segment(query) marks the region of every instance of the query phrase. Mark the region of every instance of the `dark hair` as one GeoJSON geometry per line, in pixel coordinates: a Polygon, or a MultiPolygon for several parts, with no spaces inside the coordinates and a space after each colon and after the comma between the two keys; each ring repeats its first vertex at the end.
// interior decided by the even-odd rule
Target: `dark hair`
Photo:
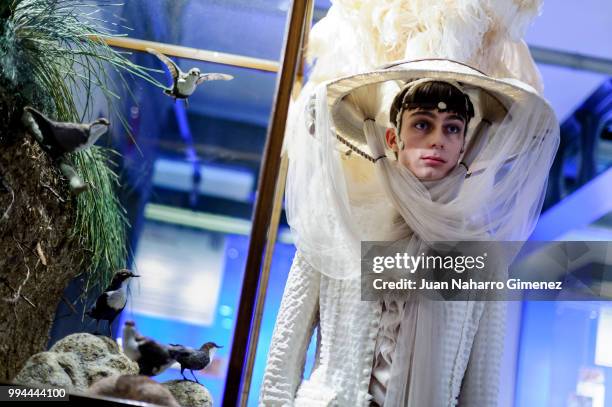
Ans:
{"type": "Polygon", "coordinates": [[[390,121],[397,127],[396,119],[403,100],[404,106],[404,110],[418,109],[431,110],[437,110],[441,112],[452,112],[460,116],[464,119],[466,125],[474,115],[474,110],[473,105],[468,96],[457,88],[449,83],[436,81],[422,83],[413,93],[408,95],[404,101],[403,99],[407,91],[412,88],[407,87],[395,97],[390,110],[390,121]],[[441,109],[439,105],[440,102],[444,102],[445,108],[441,109]]]}

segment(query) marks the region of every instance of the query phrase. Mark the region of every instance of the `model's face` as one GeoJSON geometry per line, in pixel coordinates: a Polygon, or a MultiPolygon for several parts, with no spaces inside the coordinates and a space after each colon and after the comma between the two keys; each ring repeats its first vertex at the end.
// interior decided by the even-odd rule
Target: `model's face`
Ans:
{"type": "Polygon", "coordinates": [[[404,147],[401,151],[398,146],[399,141],[393,129],[388,129],[386,135],[387,145],[398,153],[398,160],[400,164],[409,169],[418,179],[426,181],[438,180],[444,177],[457,165],[464,142],[465,122],[461,117],[451,112],[439,112],[435,110],[405,110],[402,116],[400,136],[404,143],[404,147]]]}

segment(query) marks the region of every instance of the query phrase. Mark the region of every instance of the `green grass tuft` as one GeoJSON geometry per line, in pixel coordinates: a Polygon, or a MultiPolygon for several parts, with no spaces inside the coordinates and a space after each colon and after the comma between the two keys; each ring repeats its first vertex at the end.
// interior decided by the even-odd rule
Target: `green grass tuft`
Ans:
{"type": "Polygon", "coordinates": [[[86,259],[88,263],[88,278],[85,285],[85,292],[89,291],[92,285],[105,285],[109,283],[115,271],[119,268],[123,268],[127,259],[126,234],[127,219],[124,210],[118,200],[114,189],[118,184],[118,176],[111,170],[110,150],[95,146],[75,155],[73,159],[80,174],[84,180],[90,184],[90,190],[80,195],[77,199],[77,215],[73,235],[88,252],[92,255],[86,259]]]}
{"type": "MultiPolygon", "coordinates": [[[[58,120],[67,121],[81,121],[90,114],[94,90],[100,90],[108,102],[111,118],[120,122],[129,131],[126,121],[116,104],[120,94],[129,89],[126,76],[142,78],[154,86],[165,87],[149,74],[154,71],[132,63],[128,58],[129,54],[115,50],[96,38],[114,35],[104,27],[109,24],[100,18],[102,7],[111,3],[61,0],[0,0],[4,3],[0,9],[0,84],[12,90],[22,105],[33,105],[58,120]]],[[[83,266],[87,276],[87,289],[108,284],[115,270],[124,267],[127,255],[126,242],[126,215],[116,196],[117,177],[110,167],[110,151],[98,146],[74,155],[70,158],[81,177],[91,185],[90,190],[77,197],[77,218],[72,235],[88,251],[83,266]]]]}

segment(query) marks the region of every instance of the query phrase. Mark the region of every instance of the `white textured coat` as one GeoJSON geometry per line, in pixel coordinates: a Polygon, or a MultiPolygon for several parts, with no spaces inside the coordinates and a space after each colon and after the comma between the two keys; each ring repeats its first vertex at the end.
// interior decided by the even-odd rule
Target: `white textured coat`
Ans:
{"type": "MultiPolygon", "coordinates": [[[[322,275],[311,267],[298,252],[295,256],[285,289],[272,339],[260,395],[259,406],[303,406],[307,407],[328,406],[368,406],[372,396],[368,393],[377,331],[382,310],[379,302],[361,301],[359,281],[335,280],[322,275]],[[318,325],[319,329],[315,363],[309,380],[303,380],[305,355],[313,330],[318,325]]],[[[447,323],[444,328],[446,349],[440,350],[443,369],[439,379],[430,390],[442,396],[444,406],[488,407],[497,405],[499,363],[503,348],[505,304],[497,302],[448,302],[447,323]]]]}

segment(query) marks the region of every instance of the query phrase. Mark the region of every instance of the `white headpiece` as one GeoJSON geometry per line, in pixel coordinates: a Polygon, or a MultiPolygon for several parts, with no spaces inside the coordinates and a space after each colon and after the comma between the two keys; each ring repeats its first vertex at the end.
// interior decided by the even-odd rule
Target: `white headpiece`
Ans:
{"type": "Polygon", "coordinates": [[[287,211],[290,224],[295,233],[297,246],[312,265],[326,275],[337,278],[359,277],[360,240],[389,240],[413,236],[424,241],[489,239],[494,240],[525,240],[531,232],[539,215],[549,169],[558,145],[558,124],[550,106],[527,86],[519,87],[513,81],[492,79],[476,71],[471,73],[452,71],[453,61],[439,61],[445,70],[424,69],[424,61],[406,63],[385,72],[376,71],[339,79],[316,87],[314,96],[315,114],[314,139],[305,124],[311,119],[303,104],[311,95],[304,96],[294,107],[293,144],[290,148],[290,168],[287,187],[287,211]],[[384,130],[389,123],[366,119],[380,117],[380,108],[384,95],[380,86],[367,87],[388,80],[406,80],[415,75],[437,78],[457,80],[470,95],[475,107],[475,116],[470,127],[463,159],[467,167],[458,166],[445,178],[436,182],[421,182],[408,170],[391,159],[377,159],[390,156],[385,149],[384,130]],[[349,181],[353,174],[344,170],[349,162],[363,157],[376,164],[369,170],[379,178],[366,178],[373,195],[351,196],[350,189],[362,181],[349,181]],[[378,231],[363,225],[367,222],[394,210],[401,214],[401,219],[378,220],[378,231]],[[336,152],[344,148],[359,153],[349,158],[336,152]],[[376,182],[383,188],[384,196],[376,194],[376,182]]]}

